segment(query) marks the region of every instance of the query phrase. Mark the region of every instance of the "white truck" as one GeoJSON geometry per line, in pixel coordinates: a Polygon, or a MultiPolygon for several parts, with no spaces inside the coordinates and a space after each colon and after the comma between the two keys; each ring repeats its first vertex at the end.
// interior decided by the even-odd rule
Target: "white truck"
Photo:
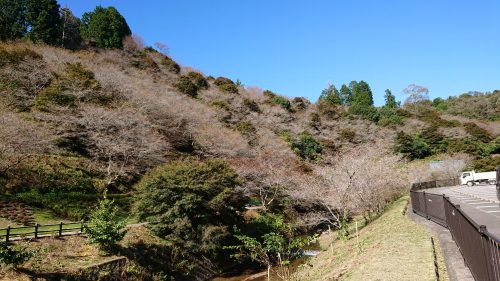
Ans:
{"type": "Polygon", "coordinates": [[[466,171],[461,174],[460,179],[461,184],[464,185],[473,186],[474,184],[483,183],[487,183],[493,185],[497,184],[496,183],[496,173],[495,171],[489,172],[476,173],[475,171],[466,171]]]}

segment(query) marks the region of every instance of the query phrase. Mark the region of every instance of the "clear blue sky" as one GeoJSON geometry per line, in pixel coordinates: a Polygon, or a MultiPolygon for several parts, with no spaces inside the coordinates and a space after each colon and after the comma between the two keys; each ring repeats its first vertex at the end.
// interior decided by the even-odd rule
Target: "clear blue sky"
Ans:
{"type": "Polygon", "coordinates": [[[326,84],[332,83],[338,87],[353,80],[366,80],[370,85],[375,95],[375,103],[379,105],[383,103],[384,90],[388,88],[401,100],[401,90],[409,84],[415,83],[429,88],[431,98],[455,95],[471,90],[488,91],[500,88],[500,0],[416,0],[412,1],[392,0],[332,0],[310,1],[286,0],[150,0],[134,1],[112,0],[59,0],[60,6],[69,6],[78,17],[98,5],[116,7],[126,18],[133,32],[143,37],[148,46],[161,41],[170,47],[170,55],[181,64],[194,67],[209,75],[239,79],[247,86],[253,85],[268,89],[290,97],[303,96],[315,101],[326,84]]]}

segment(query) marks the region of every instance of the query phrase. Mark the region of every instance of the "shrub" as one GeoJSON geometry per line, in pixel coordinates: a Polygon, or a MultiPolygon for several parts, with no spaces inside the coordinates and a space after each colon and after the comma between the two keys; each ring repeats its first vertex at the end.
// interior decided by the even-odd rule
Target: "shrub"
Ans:
{"type": "Polygon", "coordinates": [[[234,84],[222,84],[224,85],[220,85],[219,88],[220,90],[227,93],[231,93],[235,94],[239,93],[238,87],[234,84]]]}
{"type": "Polygon", "coordinates": [[[232,93],[236,94],[239,92],[238,87],[233,81],[227,78],[223,77],[218,77],[218,78],[214,80],[214,84],[219,87],[220,90],[227,93],[232,93]]]}
{"type": "Polygon", "coordinates": [[[137,68],[142,70],[151,69],[157,70],[158,69],[158,65],[157,64],[154,60],[148,53],[149,52],[141,51],[135,51],[132,56],[131,65],[137,68]]]}
{"type": "Polygon", "coordinates": [[[324,116],[328,118],[335,118],[339,116],[338,111],[338,105],[328,102],[327,102],[324,100],[320,100],[317,104],[318,113],[322,116],[324,116]]]}
{"type": "Polygon", "coordinates": [[[20,49],[8,50],[2,47],[0,47],[0,67],[2,67],[11,64],[9,65],[14,65],[19,64],[19,63],[27,58],[38,59],[42,59],[42,56],[35,52],[31,50],[26,48],[20,49]]]}
{"type": "Polygon", "coordinates": [[[199,89],[208,89],[209,85],[207,81],[204,76],[200,73],[192,71],[186,74],[191,80],[198,88],[199,89]]]}
{"type": "Polygon", "coordinates": [[[61,85],[53,84],[48,87],[42,90],[36,97],[34,103],[34,107],[40,110],[44,110],[44,111],[48,110],[50,105],[67,106],[74,106],[76,99],[74,96],[63,93],[65,89],[61,85]]]}
{"type": "Polygon", "coordinates": [[[290,136],[289,132],[283,132],[282,137],[289,143],[292,150],[297,155],[304,160],[315,161],[319,160],[321,154],[323,149],[322,145],[308,132],[304,132],[300,133],[297,140],[290,136]]]}
{"type": "Polygon", "coordinates": [[[349,108],[348,112],[351,114],[357,115],[364,119],[376,122],[379,120],[380,116],[377,110],[374,106],[364,105],[356,103],[355,103],[349,108]]]}
{"type": "Polygon", "coordinates": [[[137,210],[140,220],[149,222],[148,227],[157,235],[165,239],[174,246],[188,253],[206,254],[211,258],[215,258],[222,253],[223,247],[231,242],[232,232],[232,227],[241,223],[242,219],[237,213],[243,210],[247,201],[236,188],[239,184],[238,176],[226,163],[220,160],[204,161],[187,160],[170,162],[159,167],[144,176],[136,188],[143,194],[137,210]]]}
{"type": "Polygon", "coordinates": [[[445,137],[438,131],[438,127],[435,125],[431,125],[425,129],[421,132],[420,136],[427,144],[432,151],[432,154],[438,154],[436,153],[446,152],[447,148],[447,142],[445,141],[445,137]]]}
{"type": "Polygon", "coordinates": [[[180,92],[191,97],[196,97],[198,93],[198,87],[192,82],[191,78],[185,75],[180,75],[182,76],[179,76],[175,84],[176,89],[180,92]]]}
{"type": "Polygon", "coordinates": [[[403,121],[400,115],[398,115],[396,109],[394,108],[386,107],[382,107],[379,111],[379,115],[380,117],[378,121],[378,124],[383,127],[391,125],[402,125],[403,121]]]}
{"type": "Polygon", "coordinates": [[[0,242],[0,265],[12,265],[16,267],[26,262],[35,255],[35,252],[27,249],[26,247],[22,247],[17,245],[10,245],[5,242],[0,242]]]}
{"type": "Polygon", "coordinates": [[[411,160],[416,159],[422,159],[432,154],[432,151],[428,144],[421,138],[418,136],[412,136],[405,133],[401,131],[397,135],[395,141],[395,151],[404,155],[411,160]]]}
{"type": "Polygon", "coordinates": [[[259,113],[261,112],[260,108],[257,103],[253,100],[246,98],[244,98],[243,101],[244,106],[245,106],[251,111],[259,113]]]}
{"type": "Polygon", "coordinates": [[[256,131],[256,130],[252,123],[247,121],[248,122],[240,122],[236,124],[236,128],[238,132],[245,136],[249,136],[255,133],[256,131]]]}
{"type": "Polygon", "coordinates": [[[211,104],[211,105],[216,107],[220,109],[227,110],[225,111],[229,110],[229,108],[228,104],[224,101],[213,101],[211,104]]]}
{"type": "Polygon", "coordinates": [[[353,142],[356,136],[356,132],[350,129],[341,129],[339,133],[340,139],[344,141],[353,142]]]}
{"type": "Polygon", "coordinates": [[[493,157],[489,156],[481,159],[474,160],[470,165],[466,167],[466,170],[474,170],[477,172],[483,172],[496,171],[497,167],[500,167],[500,157],[493,157]]]}
{"type": "Polygon", "coordinates": [[[465,131],[477,140],[481,142],[486,143],[490,142],[493,138],[492,137],[487,130],[484,129],[480,127],[477,124],[469,122],[471,123],[464,123],[463,125],[465,129],[465,131]]]}
{"type": "Polygon", "coordinates": [[[85,225],[85,232],[90,242],[99,245],[100,249],[106,251],[112,250],[116,246],[117,242],[121,241],[125,235],[124,228],[126,224],[124,220],[118,215],[118,209],[111,200],[107,199],[106,192],[103,199],[99,203],[99,207],[91,213],[89,221],[85,225]]]}
{"type": "Polygon", "coordinates": [[[289,100],[283,97],[279,96],[276,96],[272,98],[271,102],[274,104],[278,105],[284,109],[288,111],[291,111],[291,104],[289,100]]]}
{"type": "Polygon", "coordinates": [[[51,156],[37,156],[33,155],[18,166],[9,172],[10,183],[10,187],[13,191],[17,191],[35,189],[41,192],[85,192],[94,193],[98,188],[99,182],[104,176],[92,167],[92,163],[85,158],[79,157],[51,156]]]}
{"type": "Polygon", "coordinates": [[[208,89],[208,83],[206,79],[200,73],[194,72],[190,72],[186,74],[179,76],[176,83],[175,82],[175,87],[182,93],[192,97],[196,97],[200,89],[208,89]]]}
{"type": "Polygon", "coordinates": [[[178,74],[180,73],[181,68],[174,60],[167,56],[166,56],[161,60],[161,64],[169,71],[173,73],[178,74]]]}

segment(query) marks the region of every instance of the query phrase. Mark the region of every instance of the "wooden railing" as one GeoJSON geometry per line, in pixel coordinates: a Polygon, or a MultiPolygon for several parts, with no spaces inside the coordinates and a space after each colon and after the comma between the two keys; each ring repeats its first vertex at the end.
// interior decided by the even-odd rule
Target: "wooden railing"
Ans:
{"type": "Polygon", "coordinates": [[[0,229],[0,241],[3,240],[8,243],[10,240],[27,239],[32,238],[37,239],[37,238],[50,236],[61,237],[64,235],[77,234],[83,233],[84,227],[83,222],[69,223],[65,223],[61,222],[58,224],[36,224],[33,226],[11,227],[9,226],[6,228],[0,229]]]}

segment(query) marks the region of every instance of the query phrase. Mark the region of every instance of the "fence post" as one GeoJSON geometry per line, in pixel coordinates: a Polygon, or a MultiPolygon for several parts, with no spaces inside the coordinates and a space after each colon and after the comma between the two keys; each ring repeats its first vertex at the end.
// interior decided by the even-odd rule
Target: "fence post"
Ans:
{"type": "Polygon", "coordinates": [[[80,233],[83,233],[84,229],[84,221],[82,218],[81,222],[81,226],[80,233]]]}
{"type": "Polygon", "coordinates": [[[10,229],[11,228],[10,225],[8,225],[6,231],[6,243],[10,242],[9,241],[10,229]]]}
{"type": "Polygon", "coordinates": [[[39,224],[37,223],[35,223],[35,229],[34,238],[37,239],[38,237],[38,230],[39,224]]]}
{"type": "Polygon", "coordinates": [[[62,230],[63,222],[60,222],[59,227],[59,238],[63,237],[62,236],[62,230]]]}
{"type": "Polygon", "coordinates": [[[496,172],[496,186],[497,190],[499,190],[500,192],[500,166],[498,166],[496,172]]]}

